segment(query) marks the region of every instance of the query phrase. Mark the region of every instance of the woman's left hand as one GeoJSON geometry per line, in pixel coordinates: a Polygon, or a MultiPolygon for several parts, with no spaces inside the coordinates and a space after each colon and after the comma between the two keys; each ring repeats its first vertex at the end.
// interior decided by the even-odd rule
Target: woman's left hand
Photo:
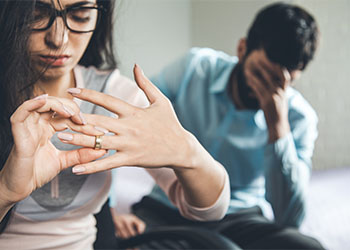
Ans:
{"type": "MultiPolygon", "coordinates": [[[[90,102],[103,107],[117,115],[117,118],[109,117],[98,115],[84,115],[89,124],[104,128],[115,135],[106,135],[102,137],[101,145],[103,149],[117,150],[117,153],[104,159],[74,167],[73,172],[77,174],[87,174],[106,170],[122,166],[139,166],[149,168],[168,166],[172,166],[172,168],[191,168],[191,161],[193,146],[198,144],[193,142],[195,138],[181,126],[176,116],[171,103],[144,75],[141,69],[136,65],[134,71],[135,79],[138,85],[145,93],[151,105],[146,108],[139,108],[131,105],[112,96],[102,93],[87,89],[72,89],[68,90],[73,96],[90,102]]],[[[73,138],[69,141],[62,142],[81,146],[95,148],[95,136],[83,134],[71,134],[73,138]]]]}

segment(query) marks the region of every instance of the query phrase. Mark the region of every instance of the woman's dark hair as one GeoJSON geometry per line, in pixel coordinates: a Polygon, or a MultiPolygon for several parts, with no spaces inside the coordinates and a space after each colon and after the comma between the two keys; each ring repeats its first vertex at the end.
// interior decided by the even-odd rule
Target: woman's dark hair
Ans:
{"type": "MultiPolygon", "coordinates": [[[[25,101],[33,97],[34,84],[43,72],[37,72],[31,64],[30,55],[28,48],[28,42],[32,31],[30,26],[33,16],[36,0],[27,1],[19,0],[0,0],[0,100],[0,171],[7,159],[13,144],[13,140],[11,130],[10,117],[19,105],[25,101]]],[[[114,0],[97,0],[97,4],[105,10],[101,16],[87,49],[84,54],[79,63],[84,66],[94,66],[97,68],[109,69],[116,68],[116,61],[113,52],[113,42],[112,29],[113,20],[114,0]]],[[[10,217],[10,211],[0,223],[0,233],[3,232],[10,217]]]]}
{"type": "Polygon", "coordinates": [[[259,12],[248,32],[247,41],[247,54],[256,49],[263,48],[270,60],[283,66],[291,70],[299,69],[303,70],[312,59],[316,50],[318,42],[319,32],[315,19],[307,12],[301,8],[297,6],[284,3],[276,3],[268,6],[259,12]]]}

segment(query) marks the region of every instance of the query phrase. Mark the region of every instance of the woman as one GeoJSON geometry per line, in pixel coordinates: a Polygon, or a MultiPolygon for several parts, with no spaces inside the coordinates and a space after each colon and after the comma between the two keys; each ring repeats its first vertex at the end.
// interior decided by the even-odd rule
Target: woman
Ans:
{"type": "Polygon", "coordinates": [[[118,70],[104,72],[96,70],[104,64],[111,70],[116,66],[112,51],[112,21],[113,0],[51,0],[23,1],[8,0],[0,2],[0,48],[1,135],[0,214],[2,230],[0,237],[0,249],[91,249],[95,238],[95,221],[92,214],[98,212],[107,198],[111,180],[110,169],[122,166],[138,166],[146,168],[186,218],[201,220],[220,219],[225,214],[229,201],[228,177],[223,167],[212,158],[192,135],[181,127],[169,102],[143,74],[137,65],[134,69],[135,79],[138,85],[120,75],[118,70]],[[93,161],[103,156],[106,158],[93,161]]]}

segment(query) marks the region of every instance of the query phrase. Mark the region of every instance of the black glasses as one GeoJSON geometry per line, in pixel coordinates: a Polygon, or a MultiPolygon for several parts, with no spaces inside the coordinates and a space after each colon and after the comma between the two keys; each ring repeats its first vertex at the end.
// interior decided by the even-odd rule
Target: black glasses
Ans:
{"type": "Polygon", "coordinates": [[[77,6],[69,7],[63,10],[58,10],[51,7],[51,5],[39,2],[38,2],[35,7],[34,15],[32,25],[31,23],[32,30],[37,31],[44,31],[49,29],[57,18],[61,16],[67,28],[71,31],[77,33],[87,33],[92,32],[95,30],[100,18],[101,14],[105,9],[99,6],[77,6]]]}

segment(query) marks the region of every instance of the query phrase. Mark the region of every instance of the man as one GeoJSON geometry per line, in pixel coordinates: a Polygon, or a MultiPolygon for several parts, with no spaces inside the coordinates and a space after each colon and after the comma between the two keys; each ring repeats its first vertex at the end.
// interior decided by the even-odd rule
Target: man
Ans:
{"type": "Polygon", "coordinates": [[[276,3],[265,8],[258,13],[245,39],[241,39],[238,46],[238,59],[214,50],[194,48],[184,57],[166,68],[152,80],[167,96],[172,102],[181,124],[197,138],[213,157],[224,165],[230,175],[231,195],[230,209],[222,222],[204,223],[192,223],[181,218],[158,188],[154,189],[151,195],[135,206],[135,213],[147,222],[147,226],[158,225],[201,225],[218,230],[231,239],[242,248],[273,248],[314,249],[323,247],[315,240],[301,234],[297,230],[303,219],[305,211],[305,189],[309,181],[314,144],[317,137],[317,117],[313,109],[301,95],[290,86],[297,79],[313,57],[318,43],[318,30],[314,17],[299,7],[284,3],[276,3]],[[274,213],[274,221],[267,220],[262,214],[269,202],[274,213]]]}

